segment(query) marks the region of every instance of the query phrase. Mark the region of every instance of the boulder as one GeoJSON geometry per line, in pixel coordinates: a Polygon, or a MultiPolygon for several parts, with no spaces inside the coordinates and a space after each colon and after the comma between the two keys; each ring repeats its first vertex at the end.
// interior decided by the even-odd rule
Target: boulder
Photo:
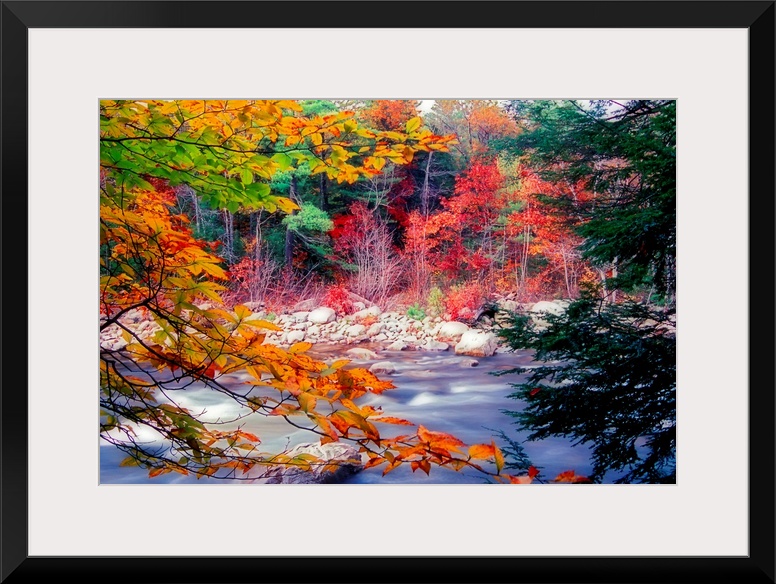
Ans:
{"type": "Polygon", "coordinates": [[[308,299],[299,302],[295,304],[292,308],[292,312],[303,311],[310,311],[316,308],[318,302],[314,299],[308,299]]]}
{"type": "Polygon", "coordinates": [[[363,463],[359,451],[353,446],[339,442],[332,442],[324,445],[317,443],[307,443],[298,445],[285,454],[292,458],[301,455],[309,455],[316,458],[318,462],[310,461],[310,469],[301,468],[297,466],[279,466],[271,468],[265,475],[267,484],[314,484],[337,483],[363,469],[363,463]]]}
{"type": "Polygon", "coordinates": [[[287,335],[286,340],[289,345],[294,343],[303,341],[305,337],[305,332],[301,330],[291,330],[287,335]]]}
{"type": "Polygon", "coordinates": [[[470,358],[460,358],[457,362],[458,366],[464,368],[476,367],[480,364],[476,359],[470,358]]]}
{"type": "Polygon", "coordinates": [[[407,348],[407,344],[401,340],[397,340],[391,344],[386,347],[386,350],[393,351],[402,351],[406,349],[407,348]]]}
{"type": "Polygon", "coordinates": [[[455,340],[460,340],[461,336],[469,330],[469,326],[464,323],[456,321],[449,321],[441,324],[436,334],[438,338],[441,338],[455,340]]]}
{"type": "Polygon", "coordinates": [[[378,322],[371,325],[367,331],[367,335],[371,337],[373,337],[381,333],[385,325],[382,323],[378,322]]]}
{"type": "Polygon", "coordinates": [[[396,372],[396,367],[392,362],[388,361],[382,361],[373,364],[369,369],[369,371],[375,374],[392,374],[396,372]]]}
{"type": "Polygon", "coordinates": [[[379,356],[376,353],[368,349],[362,348],[356,347],[358,348],[353,348],[346,351],[346,355],[354,359],[369,360],[375,359],[379,356]]]}
{"type": "Polygon", "coordinates": [[[498,301],[498,305],[501,310],[508,312],[517,312],[520,307],[516,301],[508,299],[504,300],[498,301]]]}
{"type": "Polygon", "coordinates": [[[347,336],[352,337],[357,337],[361,335],[365,334],[366,330],[367,330],[365,326],[360,324],[355,324],[347,327],[344,331],[347,336]]]}
{"type": "Polygon", "coordinates": [[[535,314],[550,313],[550,314],[559,315],[564,312],[564,307],[558,303],[554,302],[546,301],[539,301],[531,306],[530,311],[535,314]]]}
{"type": "Polygon", "coordinates": [[[447,351],[450,346],[446,343],[437,341],[432,339],[428,339],[421,347],[423,350],[432,351],[447,351]]]}
{"type": "Polygon", "coordinates": [[[309,311],[299,311],[292,313],[292,316],[296,323],[301,323],[306,322],[309,315],[309,311]]]}
{"type": "Polygon", "coordinates": [[[462,335],[460,341],[455,347],[455,353],[459,355],[464,355],[476,357],[483,357],[492,356],[498,348],[497,337],[493,333],[476,330],[469,330],[462,335]]]}
{"type": "Polygon", "coordinates": [[[357,311],[352,314],[352,318],[357,319],[363,319],[369,316],[373,316],[378,317],[381,315],[381,310],[378,306],[374,305],[367,308],[357,311]]]}
{"type": "Polygon", "coordinates": [[[336,318],[336,312],[332,309],[328,307],[320,307],[313,310],[308,314],[307,319],[310,322],[314,324],[325,324],[334,321],[336,318]]]}

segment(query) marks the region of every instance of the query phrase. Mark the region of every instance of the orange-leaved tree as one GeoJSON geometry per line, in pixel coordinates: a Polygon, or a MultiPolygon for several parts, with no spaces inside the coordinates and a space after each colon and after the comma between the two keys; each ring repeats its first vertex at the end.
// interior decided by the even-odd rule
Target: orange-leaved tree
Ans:
{"type": "Polygon", "coordinates": [[[468,447],[453,436],[423,428],[358,402],[360,397],[392,389],[392,384],[363,369],[347,367],[346,359],[328,364],[306,355],[312,345],[300,342],[285,349],[263,342],[267,331],[277,326],[257,318],[246,305],[225,306],[220,296],[228,277],[215,251],[194,237],[185,216],[174,214],[174,187],[183,183],[194,189],[208,206],[233,210],[244,208],[291,211],[296,204],[270,191],[269,180],[277,171],[307,165],[313,173],[325,173],[332,180],[349,182],[378,173],[388,159],[397,164],[407,164],[417,151],[445,150],[452,139],[423,130],[419,118],[410,119],[402,132],[362,129],[349,111],[318,117],[301,117],[299,104],[293,101],[118,100],[101,102],[100,169],[100,436],[127,454],[122,464],[146,467],[151,477],[173,472],[218,478],[259,478],[281,465],[305,468],[333,464],[310,455],[263,451],[261,436],[244,429],[243,419],[249,415],[278,419],[317,435],[322,443],[348,441],[357,446],[369,466],[385,465],[384,474],[406,463],[427,473],[432,465],[477,469],[503,482],[525,482],[527,478],[505,475],[502,453],[493,442],[468,447]],[[238,413],[231,419],[206,420],[201,412],[185,406],[184,391],[194,385],[211,389],[236,404],[238,413]],[[386,436],[385,425],[408,426],[406,434],[386,436]],[[495,464],[494,472],[483,461],[495,464]]]}

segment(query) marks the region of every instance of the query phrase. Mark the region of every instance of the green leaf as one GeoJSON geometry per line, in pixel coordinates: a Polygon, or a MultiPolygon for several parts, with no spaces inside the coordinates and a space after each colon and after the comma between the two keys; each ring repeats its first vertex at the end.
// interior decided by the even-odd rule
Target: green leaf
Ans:
{"type": "Polygon", "coordinates": [[[272,155],[272,160],[277,163],[280,170],[283,171],[289,168],[293,164],[293,160],[289,155],[285,153],[280,152],[272,155]]]}
{"type": "Polygon", "coordinates": [[[247,185],[252,183],[253,181],[253,173],[250,169],[245,169],[241,171],[240,176],[243,184],[247,185]]]}

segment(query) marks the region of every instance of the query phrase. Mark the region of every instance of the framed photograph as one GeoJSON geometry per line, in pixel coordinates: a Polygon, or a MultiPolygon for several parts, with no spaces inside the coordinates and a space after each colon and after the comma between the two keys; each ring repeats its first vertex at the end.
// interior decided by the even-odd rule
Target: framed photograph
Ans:
{"type": "Polygon", "coordinates": [[[81,582],[390,582],[414,578],[432,582],[774,582],[774,501],[774,1],[307,2],[303,1],[2,1],[2,178],[5,363],[2,387],[2,532],[0,580],[11,583],[73,578],[81,582]],[[257,435],[244,410],[291,423],[295,430],[257,435]]]}

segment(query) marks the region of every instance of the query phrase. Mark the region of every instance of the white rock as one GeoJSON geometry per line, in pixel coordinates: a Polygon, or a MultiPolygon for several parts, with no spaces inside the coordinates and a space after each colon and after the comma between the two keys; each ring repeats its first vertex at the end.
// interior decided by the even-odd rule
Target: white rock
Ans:
{"type": "Polygon", "coordinates": [[[316,336],[320,334],[322,328],[318,325],[310,325],[307,329],[307,334],[312,336],[316,336]]]}
{"type": "Polygon", "coordinates": [[[382,361],[373,364],[369,369],[369,371],[375,374],[392,374],[396,372],[396,367],[392,362],[388,361],[382,361]]]}
{"type": "Polygon", "coordinates": [[[464,323],[456,321],[443,322],[437,332],[436,337],[441,338],[455,340],[460,340],[463,334],[470,330],[468,325],[464,323]]]}
{"type": "Polygon", "coordinates": [[[305,332],[301,330],[291,330],[287,335],[286,339],[289,344],[293,344],[294,343],[303,341],[305,337],[305,332]]]}
{"type": "Polygon", "coordinates": [[[381,313],[381,310],[378,306],[374,305],[370,307],[360,310],[352,314],[352,318],[357,319],[362,319],[368,316],[372,316],[379,317],[381,313]]]}
{"type": "Polygon", "coordinates": [[[378,342],[382,342],[387,341],[389,337],[385,334],[381,333],[372,338],[373,341],[378,342]]]}
{"type": "Polygon", "coordinates": [[[330,334],[330,340],[334,342],[343,340],[345,336],[341,333],[337,332],[330,334]]]}
{"type": "Polygon", "coordinates": [[[309,315],[309,311],[297,311],[299,312],[295,312],[291,315],[297,323],[301,323],[306,321],[309,315]]]}
{"type": "Polygon", "coordinates": [[[386,350],[393,351],[402,351],[406,349],[407,348],[407,344],[401,340],[398,340],[386,347],[386,350]]]}
{"type": "Polygon", "coordinates": [[[530,311],[537,314],[544,313],[548,313],[556,315],[561,315],[564,311],[564,307],[558,303],[547,301],[541,301],[532,305],[530,311]]]}
{"type": "Polygon", "coordinates": [[[476,357],[481,357],[492,356],[498,347],[496,334],[475,330],[469,330],[463,334],[460,341],[455,347],[455,353],[459,355],[466,355],[476,357]]]}
{"type": "Polygon", "coordinates": [[[379,356],[376,353],[368,349],[356,347],[346,351],[346,355],[352,358],[356,359],[369,360],[375,359],[379,356]]]}
{"type": "Polygon", "coordinates": [[[366,329],[365,325],[355,324],[350,326],[345,329],[345,335],[352,337],[356,337],[365,333],[366,329]]]}
{"type": "Polygon", "coordinates": [[[367,331],[367,335],[371,337],[373,337],[381,333],[382,329],[383,331],[384,324],[379,322],[371,325],[367,331]]]}
{"type": "Polygon", "coordinates": [[[360,311],[365,309],[366,307],[364,303],[359,301],[356,301],[352,303],[353,309],[355,311],[360,311]]]}
{"type": "Polygon", "coordinates": [[[514,312],[518,311],[519,307],[518,303],[513,300],[507,300],[503,300],[498,302],[500,309],[509,312],[514,312]]]}
{"type": "Polygon", "coordinates": [[[336,469],[326,469],[326,464],[311,464],[310,470],[292,466],[280,466],[272,468],[266,473],[267,483],[274,484],[288,483],[295,484],[336,483],[361,470],[363,466],[362,458],[357,448],[340,442],[333,442],[326,444],[312,443],[300,444],[285,454],[292,457],[302,454],[309,454],[324,462],[338,462],[336,469]]]}
{"type": "Polygon", "coordinates": [[[428,351],[447,351],[449,347],[448,343],[440,342],[430,339],[423,344],[421,348],[428,351]]]}
{"type": "Polygon", "coordinates": [[[332,309],[328,307],[319,307],[309,313],[307,318],[309,322],[316,324],[323,324],[331,322],[336,319],[336,312],[332,309]]]}
{"type": "Polygon", "coordinates": [[[244,319],[245,320],[247,321],[252,320],[266,320],[266,316],[267,316],[266,312],[262,311],[258,311],[251,314],[244,319]]]}

